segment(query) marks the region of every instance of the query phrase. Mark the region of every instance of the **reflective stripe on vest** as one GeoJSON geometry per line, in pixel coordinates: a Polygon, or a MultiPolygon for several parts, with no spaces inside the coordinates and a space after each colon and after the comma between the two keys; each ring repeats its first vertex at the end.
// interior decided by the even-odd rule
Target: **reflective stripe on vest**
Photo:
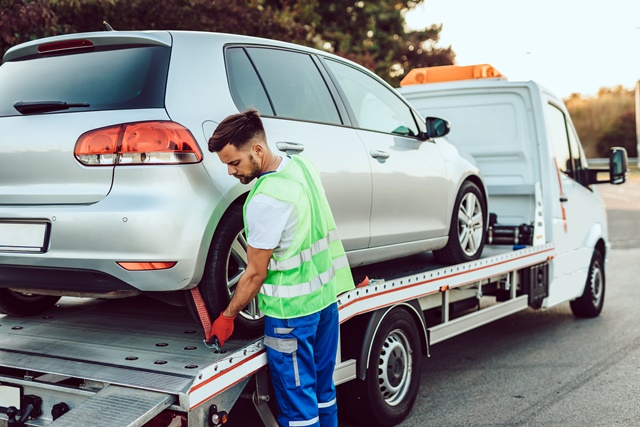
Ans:
{"type": "Polygon", "coordinates": [[[286,286],[263,283],[259,293],[266,296],[282,298],[290,298],[308,295],[319,289],[325,284],[329,283],[335,276],[335,271],[345,267],[350,267],[346,255],[344,255],[333,260],[333,264],[331,268],[315,277],[311,281],[294,285],[286,286]]]}
{"type": "Polygon", "coordinates": [[[328,236],[313,243],[309,249],[304,250],[288,259],[279,261],[272,258],[269,263],[268,269],[274,271],[284,271],[294,269],[311,260],[313,256],[329,248],[330,243],[339,239],[339,236],[336,230],[330,230],[328,236]]]}

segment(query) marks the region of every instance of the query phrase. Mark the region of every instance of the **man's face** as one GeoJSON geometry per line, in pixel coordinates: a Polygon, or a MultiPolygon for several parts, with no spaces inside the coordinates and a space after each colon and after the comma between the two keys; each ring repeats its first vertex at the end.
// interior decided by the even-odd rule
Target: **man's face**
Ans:
{"type": "Polygon", "coordinates": [[[251,153],[251,149],[243,150],[239,150],[234,146],[228,143],[224,148],[217,153],[221,161],[228,166],[228,173],[238,179],[243,184],[247,184],[255,178],[260,177],[260,166],[251,153]]]}

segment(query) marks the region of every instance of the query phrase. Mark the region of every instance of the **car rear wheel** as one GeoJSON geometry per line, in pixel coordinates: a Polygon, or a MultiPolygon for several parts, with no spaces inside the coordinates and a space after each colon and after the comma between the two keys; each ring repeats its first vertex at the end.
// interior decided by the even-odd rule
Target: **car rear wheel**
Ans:
{"type": "MultiPolygon", "coordinates": [[[[211,245],[203,277],[198,287],[213,322],[227,306],[234,293],[240,277],[245,271],[247,264],[247,245],[242,214],[242,204],[237,204],[232,206],[223,217],[218,226],[211,245]]],[[[234,336],[253,337],[263,333],[264,323],[264,315],[259,309],[256,297],[236,316],[234,336]]],[[[190,310],[198,320],[198,316],[188,295],[190,310]]]]}
{"type": "Polygon", "coordinates": [[[478,259],[481,255],[485,243],[486,225],[486,201],[483,194],[475,183],[467,180],[462,186],[456,198],[454,206],[447,245],[442,249],[434,251],[434,255],[439,262],[447,264],[454,264],[466,262],[478,259]]]}
{"type": "Polygon", "coordinates": [[[0,289],[0,313],[12,316],[27,316],[37,314],[54,306],[59,301],[60,297],[58,296],[39,295],[14,291],[7,289],[0,289]]]}

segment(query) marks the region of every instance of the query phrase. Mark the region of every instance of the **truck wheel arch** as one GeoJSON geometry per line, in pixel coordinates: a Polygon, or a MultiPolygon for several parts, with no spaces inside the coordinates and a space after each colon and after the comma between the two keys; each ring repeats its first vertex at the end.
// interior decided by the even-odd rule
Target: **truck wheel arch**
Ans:
{"type": "Polygon", "coordinates": [[[342,337],[347,335],[352,336],[362,336],[363,340],[349,340],[352,342],[356,341],[360,344],[343,354],[343,358],[355,358],[357,362],[356,365],[356,375],[361,380],[365,379],[374,339],[379,328],[383,320],[394,310],[404,310],[410,314],[419,333],[421,345],[422,355],[429,355],[429,348],[427,326],[418,302],[414,300],[383,308],[371,313],[359,316],[343,325],[341,332],[342,337]]]}

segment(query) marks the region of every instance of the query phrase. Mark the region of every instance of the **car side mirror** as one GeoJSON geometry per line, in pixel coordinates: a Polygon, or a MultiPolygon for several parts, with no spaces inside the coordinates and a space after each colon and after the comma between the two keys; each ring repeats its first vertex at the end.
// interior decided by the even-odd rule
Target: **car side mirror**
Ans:
{"type": "Polygon", "coordinates": [[[428,139],[441,137],[447,135],[450,131],[450,123],[446,120],[440,118],[434,117],[427,117],[425,121],[427,130],[425,135],[428,139]]]}
{"type": "Polygon", "coordinates": [[[612,147],[610,151],[609,158],[609,167],[610,181],[608,181],[612,184],[621,184],[625,182],[627,178],[629,172],[628,167],[628,159],[626,149],[622,147],[612,147]]]}

